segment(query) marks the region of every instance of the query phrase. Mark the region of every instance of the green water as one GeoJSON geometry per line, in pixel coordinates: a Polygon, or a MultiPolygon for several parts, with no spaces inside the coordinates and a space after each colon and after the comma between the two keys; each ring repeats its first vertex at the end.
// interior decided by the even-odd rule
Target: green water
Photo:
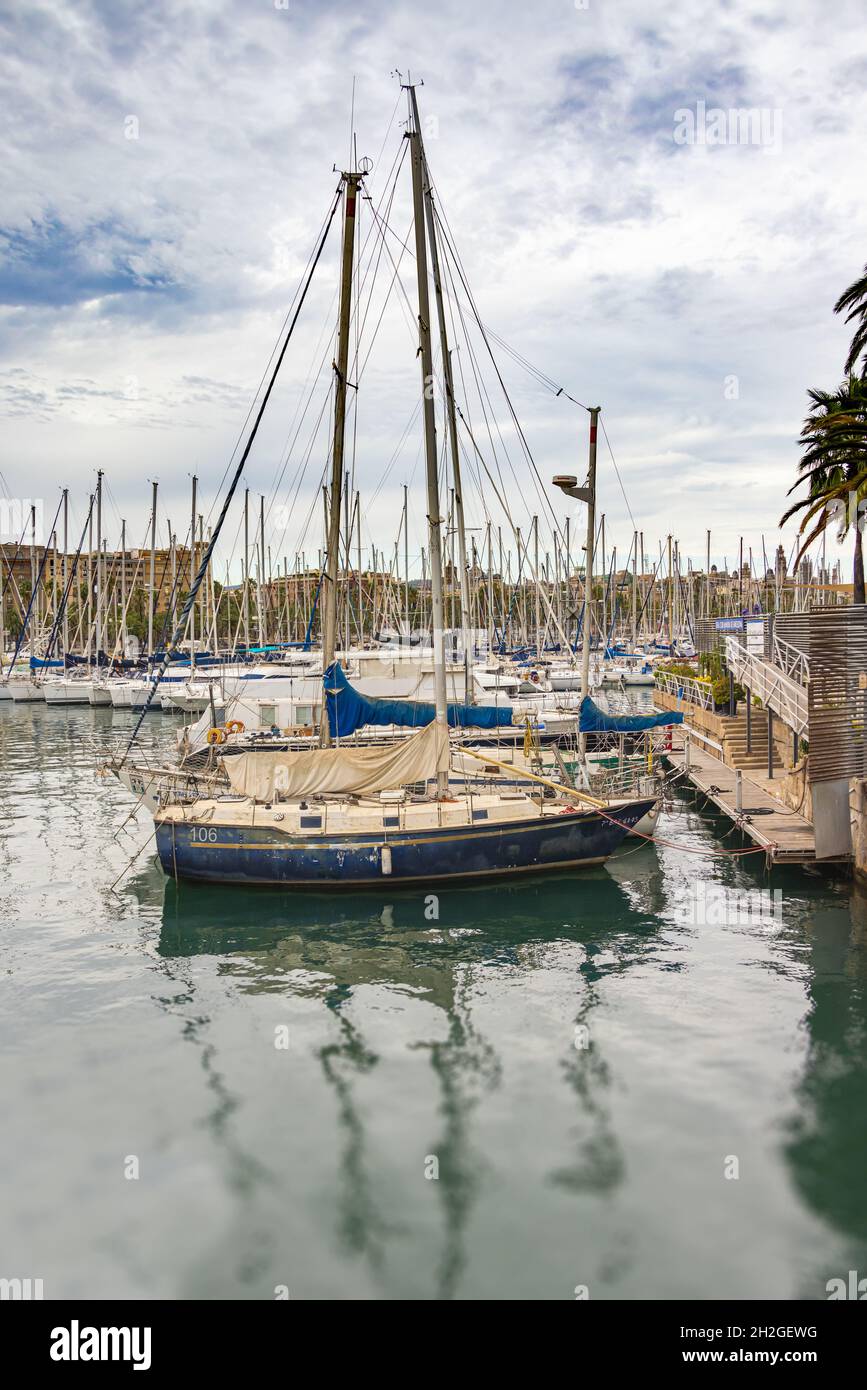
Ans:
{"type": "MultiPolygon", "coordinates": [[[[442,892],[436,921],[420,895],[302,896],[168,883],[146,848],[113,893],[110,885],[150,833],[149,817],[114,838],[133,801],[118,784],[93,777],[99,751],[132,727],[130,714],[0,703],[0,922],[2,947],[3,1171],[0,1277],[43,1278],[45,1297],[273,1298],[281,1285],[295,1298],[570,1298],[584,1284],[593,1298],[825,1298],[825,1281],[854,1269],[867,1276],[867,898],[848,882],[783,871],[771,883],[783,892],[782,921],[700,922],[684,910],[699,884],[737,900],[766,883],[761,865],[663,847],[629,848],[603,869],[518,886],[442,892]]],[[[710,852],[720,825],[679,796],[659,826],[669,840],[710,852]]],[[[169,745],[175,726],[167,716],[152,715],[144,735],[150,750],[169,745]]]]}

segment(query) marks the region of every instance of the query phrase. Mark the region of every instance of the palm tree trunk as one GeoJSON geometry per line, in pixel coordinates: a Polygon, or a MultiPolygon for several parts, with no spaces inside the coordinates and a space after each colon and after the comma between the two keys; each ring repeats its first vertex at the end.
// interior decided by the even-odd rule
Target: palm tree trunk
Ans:
{"type": "Polygon", "coordinates": [[[865,582],[864,563],[862,543],[862,533],[858,522],[860,518],[856,520],[854,528],[855,536],[854,565],[853,570],[853,604],[865,604],[865,582]]]}

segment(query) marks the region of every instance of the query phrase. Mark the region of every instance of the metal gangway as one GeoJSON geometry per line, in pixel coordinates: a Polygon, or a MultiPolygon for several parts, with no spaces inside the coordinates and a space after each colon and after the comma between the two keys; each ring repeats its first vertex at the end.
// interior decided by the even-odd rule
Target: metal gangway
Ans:
{"type": "Polygon", "coordinates": [[[746,688],[761,701],[762,705],[780,719],[800,737],[806,737],[809,723],[808,691],[809,677],[809,661],[803,652],[773,635],[771,660],[752,652],[735,636],[726,637],[726,663],[735,680],[746,688]]]}

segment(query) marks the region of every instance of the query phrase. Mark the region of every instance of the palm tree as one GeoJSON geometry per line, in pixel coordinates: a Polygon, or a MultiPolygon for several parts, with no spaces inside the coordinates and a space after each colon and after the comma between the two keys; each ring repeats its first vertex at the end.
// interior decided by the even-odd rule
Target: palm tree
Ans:
{"type": "Polygon", "coordinates": [[[804,510],[798,533],[803,537],[811,522],[815,524],[800,546],[795,566],[815,539],[824,533],[831,522],[838,523],[838,538],[842,540],[854,523],[853,603],[865,604],[865,588],[862,537],[863,517],[853,514],[852,500],[856,504],[867,496],[867,380],[852,375],[833,393],[810,389],[808,393],[811,406],[799,439],[803,451],[798,470],[799,475],[789,494],[802,484],[807,484],[807,494],[789,508],[780,521],[781,526],[797,512],[804,510]]]}
{"type": "Polygon", "coordinates": [[[849,322],[854,319],[860,320],[855,329],[849,352],[844,369],[848,373],[852,373],[858,358],[863,352],[862,376],[867,375],[867,266],[865,266],[863,275],[852,283],[840,297],[834,307],[834,313],[840,313],[844,310],[848,310],[845,321],[849,322]]]}

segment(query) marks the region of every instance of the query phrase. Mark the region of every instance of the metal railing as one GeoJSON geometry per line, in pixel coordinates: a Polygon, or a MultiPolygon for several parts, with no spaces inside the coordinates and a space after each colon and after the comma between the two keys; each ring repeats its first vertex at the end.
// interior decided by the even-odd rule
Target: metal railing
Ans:
{"type": "Polygon", "coordinates": [[[689,767],[690,759],[690,745],[692,741],[696,741],[711,752],[713,756],[721,762],[725,762],[725,751],[722,744],[694,726],[684,724],[682,727],[684,743],[685,766],[689,767]]]}
{"type": "Polygon", "coordinates": [[[779,666],[753,654],[735,638],[730,636],[726,640],[726,662],[734,678],[760,700],[763,705],[800,736],[807,732],[809,720],[807,688],[779,666]]]}
{"type": "Polygon", "coordinates": [[[794,681],[802,686],[809,684],[810,673],[809,661],[804,652],[783,640],[774,632],[772,641],[773,663],[794,681]]]}
{"type": "Polygon", "coordinates": [[[697,677],[681,676],[666,671],[656,670],[655,675],[656,687],[675,697],[707,710],[714,710],[713,688],[711,682],[697,677]]]}

